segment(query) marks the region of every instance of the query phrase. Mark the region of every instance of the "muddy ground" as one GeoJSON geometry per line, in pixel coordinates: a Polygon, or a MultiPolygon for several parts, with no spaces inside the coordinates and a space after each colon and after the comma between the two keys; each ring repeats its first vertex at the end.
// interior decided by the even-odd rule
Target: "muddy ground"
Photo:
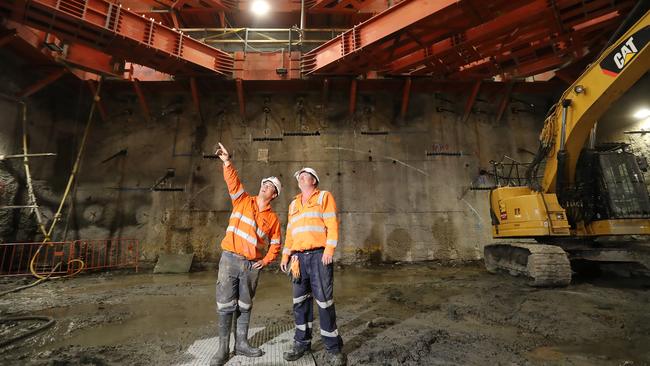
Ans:
{"type": "MultiPolygon", "coordinates": [[[[635,279],[604,277],[577,278],[569,287],[560,289],[539,289],[526,287],[526,279],[487,274],[480,263],[448,265],[428,263],[413,265],[391,265],[338,268],[335,274],[335,296],[339,325],[351,365],[650,365],[650,282],[647,278],[635,279]]],[[[0,297],[0,317],[15,315],[46,315],[56,319],[55,325],[31,338],[0,349],[0,365],[173,365],[183,361],[188,348],[194,341],[216,336],[216,321],[214,295],[216,272],[210,271],[178,275],[163,275],[143,271],[83,275],[72,279],[50,281],[20,292],[0,297]]],[[[252,327],[274,327],[292,324],[290,284],[286,276],[274,269],[267,268],[261,279],[254,307],[252,327]]],[[[25,329],[30,323],[0,324],[0,340],[25,329]]],[[[0,278],[0,291],[28,282],[0,278]]],[[[314,344],[317,363],[322,364],[322,346],[319,341],[314,344]]]]}

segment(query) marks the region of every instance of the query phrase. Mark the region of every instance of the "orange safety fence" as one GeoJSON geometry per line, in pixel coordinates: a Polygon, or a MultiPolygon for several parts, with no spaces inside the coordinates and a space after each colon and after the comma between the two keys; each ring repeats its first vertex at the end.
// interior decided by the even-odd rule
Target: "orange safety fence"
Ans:
{"type": "MultiPolygon", "coordinates": [[[[119,239],[81,240],[44,243],[35,261],[34,268],[38,275],[62,275],[71,274],[79,270],[80,263],[73,260],[82,260],[85,265],[83,270],[97,270],[115,268],[134,268],[138,271],[139,259],[139,241],[135,239],[119,239]],[[60,263],[60,265],[55,272],[51,271],[60,263]]],[[[32,243],[0,243],[0,276],[20,276],[31,275],[30,266],[31,259],[35,255],[42,242],[32,243]]]]}

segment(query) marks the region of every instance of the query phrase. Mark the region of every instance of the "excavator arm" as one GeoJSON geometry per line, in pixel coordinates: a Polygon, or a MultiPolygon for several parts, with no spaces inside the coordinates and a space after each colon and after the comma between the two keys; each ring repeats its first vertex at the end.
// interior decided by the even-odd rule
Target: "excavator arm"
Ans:
{"type": "Polygon", "coordinates": [[[614,168],[623,177],[622,171],[632,171],[636,163],[625,165],[632,156],[621,153],[615,158],[625,163],[605,164],[610,159],[615,160],[607,153],[583,148],[595,124],[619,97],[636,83],[650,68],[650,13],[647,0],[639,2],[619,31],[611,39],[615,39],[562,96],[546,118],[544,128],[540,136],[540,147],[527,172],[529,186],[500,186],[490,191],[493,237],[508,240],[484,245],[484,262],[489,272],[505,271],[531,278],[533,286],[564,286],[570,284],[572,271],[569,258],[597,258],[601,260],[624,260],[597,246],[589,246],[589,239],[605,236],[650,235],[650,203],[646,189],[636,191],[630,190],[631,184],[622,184],[616,179],[602,189],[597,184],[599,195],[592,189],[594,182],[604,182],[603,169],[614,168]],[[541,183],[535,179],[543,161],[547,161],[541,183]],[[589,157],[599,158],[602,163],[596,164],[589,157]],[[526,239],[532,238],[543,244],[535,244],[526,239]],[[623,185],[626,194],[619,194],[623,185]],[[576,245],[585,247],[576,252],[576,245]]]}
{"type": "Polygon", "coordinates": [[[558,188],[574,183],[578,159],[592,128],[613,103],[650,69],[650,11],[645,11],[639,20],[608,48],[588,68],[564,93],[552,112],[546,119],[544,128],[540,136],[540,152],[546,155],[546,165],[540,191],[546,193],[561,193],[558,188]]]}

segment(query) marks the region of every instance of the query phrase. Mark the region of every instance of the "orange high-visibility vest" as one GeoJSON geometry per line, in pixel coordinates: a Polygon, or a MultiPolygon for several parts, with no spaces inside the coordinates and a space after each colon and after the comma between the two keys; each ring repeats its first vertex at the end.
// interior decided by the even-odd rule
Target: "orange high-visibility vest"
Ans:
{"type": "Polygon", "coordinates": [[[270,240],[270,245],[266,254],[262,260],[266,266],[275,259],[280,251],[281,237],[280,222],[275,212],[269,207],[259,212],[255,196],[251,196],[245,191],[236,170],[231,163],[227,167],[224,163],[224,178],[227,184],[229,193],[233,206],[225,236],[221,243],[222,249],[244,256],[249,260],[259,260],[262,256],[262,249],[266,247],[266,242],[270,240]]]}
{"type": "Polygon", "coordinates": [[[283,260],[287,260],[288,256],[293,252],[325,247],[324,254],[333,255],[338,242],[338,222],[336,214],[336,204],[333,195],[327,191],[315,190],[304,206],[302,202],[301,194],[298,194],[291,203],[289,207],[285,246],[283,250],[283,260]]]}

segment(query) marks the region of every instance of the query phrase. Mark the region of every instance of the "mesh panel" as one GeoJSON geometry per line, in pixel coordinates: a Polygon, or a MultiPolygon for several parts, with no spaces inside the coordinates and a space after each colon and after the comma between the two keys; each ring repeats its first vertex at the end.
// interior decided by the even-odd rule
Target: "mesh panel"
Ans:
{"type": "Polygon", "coordinates": [[[642,218],[650,216],[650,201],[642,173],[638,167],[634,155],[626,152],[601,152],[599,155],[599,160],[601,172],[600,191],[602,195],[604,207],[602,208],[610,218],[642,218]]]}

